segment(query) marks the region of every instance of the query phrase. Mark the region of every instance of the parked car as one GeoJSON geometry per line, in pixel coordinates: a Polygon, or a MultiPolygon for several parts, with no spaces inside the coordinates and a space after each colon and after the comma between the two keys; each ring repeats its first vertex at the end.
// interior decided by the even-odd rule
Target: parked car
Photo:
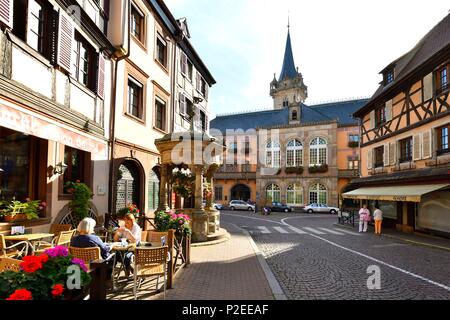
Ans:
{"type": "Polygon", "coordinates": [[[278,202],[272,202],[272,205],[270,207],[271,211],[286,212],[292,212],[293,210],[293,208],[285,204],[278,202]]]}
{"type": "MultiPolygon", "coordinates": [[[[217,210],[221,210],[225,207],[222,204],[218,203],[214,203],[212,204],[215,209],[217,210]]],[[[203,201],[203,207],[207,206],[206,205],[206,201],[203,201]]]]}
{"type": "Polygon", "coordinates": [[[313,203],[303,208],[303,210],[309,213],[318,212],[325,212],[333,214],[339,213],[340,209],[336,207],[332,207],[325,204],[321,204],[313,203]]]}
{"type": "Polygon", "coordinates": [[[255,206],[244,201],[240,200],[231,200],[229,204],[229,209],[233,211],[236,210],[240,210],[255,211],[255,206]]]}

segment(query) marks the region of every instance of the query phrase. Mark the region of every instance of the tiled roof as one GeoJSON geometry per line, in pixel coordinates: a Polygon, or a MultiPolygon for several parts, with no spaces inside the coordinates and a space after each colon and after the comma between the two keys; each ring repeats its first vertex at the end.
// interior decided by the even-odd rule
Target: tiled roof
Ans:
{"type": "MultiPolygon", "coordinates": [[[[220,130],[223,134],[228,129],[240,129],[244,130],[260,128],[265,128],[285,125],[289,125],[289,108],[244,113],[229,115],[219,116],[212,120],[210,124],[211,129],[220,130]]],[[[352,118],[352,114],[363,105],[367,102],[367,99],[354,100],[329,103],[311,106],[300,104],[301,109],[300,118],[300,124],[305,124],[326,122],[337,120],[340,125],[358,124],[357,120],[352,118]]]]}
{"type": "MultiPolygon", "coordinates": [[[[393,82],[386,86],[382,83],[366,105],[368,105],[381,95],[387,92],[396,84],[402,81],[407,76],[416,70],[421,65],[441,50],[450,45],[450,14],[446,14],[448,15],[442,20],[421,39],[414,48],[399,58],[390,63],[382,72],[388,68],[394,66],[395,68],[395,78],[393,82]]],[[[359,116],[360,112],[367,106],[365,106],[359,110],[354,114],[359,116]]]]}
{"type": "Polygon", "coordinates": [[[294,61],[292,49],[290,36],[290,32],[288,31],[286,43],[285,51],[282,68],[278,81],[282,81],[286,79],[292,79],[296,77],[297,73],[294,61]]]}

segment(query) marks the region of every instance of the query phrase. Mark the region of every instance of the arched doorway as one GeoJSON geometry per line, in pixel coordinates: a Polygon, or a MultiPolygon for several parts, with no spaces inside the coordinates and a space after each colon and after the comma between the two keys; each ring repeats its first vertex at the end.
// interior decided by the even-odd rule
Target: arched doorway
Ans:
{"type": "Polygon", "coordinates": [[[142,194],[141,185],[142,178],[140,172],[141,172],[140,168],[136,162],[132,160],[126,160],[119,165],[117,175],[116,200],[116,212],[118,212],[126,207],[130,203],[136,204],[141,211],[143,211],[141,195],[142,194]]]}
{"type": "Polygon", "coordinates": [[[251,191],[249,187],[243,184],[237,184],[239,185],[235,185],[231,190],[231,200],[241,200],[246,201],[250,200],[251,196],[251,191]]]}

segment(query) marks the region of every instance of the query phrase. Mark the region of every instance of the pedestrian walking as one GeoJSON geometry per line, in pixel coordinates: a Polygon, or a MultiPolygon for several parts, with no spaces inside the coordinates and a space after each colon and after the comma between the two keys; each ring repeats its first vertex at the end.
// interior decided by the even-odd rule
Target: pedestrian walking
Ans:
{"type": "Polygon", "coordinates": [[[381,234],[381,229],[383,217],[382,218],[383,213],[379,208],[378,206],[375,206],[374,216],[375,226],[375,234],[381,234]]]}
{"type": "Polygon", "coordinates": [[[367,209],[367,204],[364,204],[362,208],[360,209],[359,214],[359,232],[367,232],[368,224],[369,219],[370,221],[370,212],[368,208],[367,209]]]}

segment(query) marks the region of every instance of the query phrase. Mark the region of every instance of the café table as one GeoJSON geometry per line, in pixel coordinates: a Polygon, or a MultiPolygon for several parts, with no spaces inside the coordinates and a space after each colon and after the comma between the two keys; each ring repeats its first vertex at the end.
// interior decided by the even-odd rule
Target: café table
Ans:
{"type": "MultiPolygon", "coordinates": [[[[119,279],[121,271],[126,269],[123,262],[125,257],[126,252],[134,252],[136,248],[136,244],[134,243],[128,243],[125,245],[122,244],[122,242],[109,242],[111,243],[106,243],[111,247],[111,251],[116,253],[116,254],[120,256],[120,259],[121,263],[118,271],[117,272],[117,279],[119,279]]],[[[163,245],[159,242],[145,242],[141,241],[137,247],[158,247],[163,245]]]]}
{"type": "Polygon", "coordinates": [[[33,233],[31,234],[12,235],[8,235],[4,237],[5,241],[17,242],[24,241],[28,242],[29,243],[32,250],[32,254],[34,254],[35,248],[33,244],[35,241],[47,238],[51,238],[55,235],[51,233],[33,233]]]}

